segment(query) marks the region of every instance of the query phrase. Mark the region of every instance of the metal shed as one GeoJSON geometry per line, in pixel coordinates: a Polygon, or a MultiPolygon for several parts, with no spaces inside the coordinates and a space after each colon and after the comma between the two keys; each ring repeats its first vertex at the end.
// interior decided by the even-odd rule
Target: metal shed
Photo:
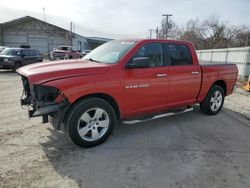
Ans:
{"type": "MultiPolygon", "coordinates": [[[[48,55],[50,51],[59,46],[63,45],[70,46],[74,46],[78,50],[83,51],[87,49],[92,49],[88,42],[88,39],[85,37],[49,23],[30,16],[27,16],[0,24],[0,46],[18,47],[21,45],[29,45],[33,48],[38,49],[46,56],[48,55]]],[[[104,43],[107,41],[101,40],[96,39],[99,45],[104,43]]]]}
{"type": "Polygon", "coordinates": [[[88,45],[89,49],[93,49],[102,44],[109,41],[114,40],[112,39],[97,37],[87,37],[88,45]]]}
{"type": "Polygon", "coordinates": [[[238,75],[240,80],[247,80],[247,79],[250,74],[250,47],[240,47],[236,48],[231,48],[219,49],[199,50],[196,51],[200,63],[226,63],[224,64],[231,63],[236,64],[238,68],[239,73],[238,75]]]}

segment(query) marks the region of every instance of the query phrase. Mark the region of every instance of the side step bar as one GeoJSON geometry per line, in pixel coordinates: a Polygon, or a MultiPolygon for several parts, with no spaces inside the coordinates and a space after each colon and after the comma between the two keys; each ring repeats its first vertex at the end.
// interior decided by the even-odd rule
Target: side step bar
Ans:
{"type": "Polygon", "coordinates": [[[181,114],[192,111],[195,109],[192,107],[190,108],[186,108],[185,110],[177,112],[170,112],[157,115],[151,117],[151,118],[139,120],[140,119],[132,120],[127,120],[121,122],[124,124],[134,124],[144,122],[150,121],[156,119],[162,118],[164,117],[176,115],[181,114]]]}

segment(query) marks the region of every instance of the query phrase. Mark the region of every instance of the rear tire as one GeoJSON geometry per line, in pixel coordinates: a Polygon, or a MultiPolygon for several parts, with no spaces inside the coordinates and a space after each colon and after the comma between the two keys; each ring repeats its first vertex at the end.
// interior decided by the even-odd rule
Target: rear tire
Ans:
{"type": "Polygon", "coordinates": [[[200,108],[203,113],[210,115],[215,115],[219,113],[223,106],[224,102],[225,93],[222,87],[218,85],[213,85],[209,91],[206,97],[203,102],[200,103],[200,108]]]}
{"type": "Polygon", "coordinates": [[[90,147],[98,145],[104,142],[111,134],[113,130],[116,120],[115,112],[110,104],[104,100],[97,98],[89,98],[78,102],[71,108],[67,114],[65,119],[66,129],[67,134],[72,141],[77,145],[81,147],[90,147]]]}

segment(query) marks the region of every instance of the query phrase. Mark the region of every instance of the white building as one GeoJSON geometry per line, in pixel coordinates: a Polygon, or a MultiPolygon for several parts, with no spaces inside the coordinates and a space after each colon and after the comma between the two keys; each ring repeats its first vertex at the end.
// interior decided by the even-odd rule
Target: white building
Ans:
{"type": "Polygon", "coordinates": [[[45,56],[49,54],[50,51],[57,47],[61,45],[74,46],[77,50],[82,51],[88,49],[92,49],[112,39],[94,37],[88,38],[72,32],[68,30],[62,28],[30,16],[27,16],[0,24],[0,46],[19,47],[22,45],[30,45],[32,48],[39,49],[45,56]]]}
{"type": "Polygon", "coordinates": [[[231,48],[217,49],[201,50],[197,50],[197,55],[200,62],[201,63],[223,63],[228,64],[232,63],[237,65],[238,69],[238,78],[242,80],[247,80],[250,74],[250,47],[240,47],[236,48],[231,48]]]}

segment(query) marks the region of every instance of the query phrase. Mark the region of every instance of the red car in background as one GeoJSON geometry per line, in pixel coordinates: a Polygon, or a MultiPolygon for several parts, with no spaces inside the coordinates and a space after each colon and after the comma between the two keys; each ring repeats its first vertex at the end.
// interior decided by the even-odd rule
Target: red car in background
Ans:
{"type": "Polygon", "coordinates": [[[61,59],[78,59],[83,57],[82,52],[80,51],[78,51],[71,46],[59,46],[59,47],[55,49],[52,52],[51,50],[50,56],[50,60],[61,59]]]}

